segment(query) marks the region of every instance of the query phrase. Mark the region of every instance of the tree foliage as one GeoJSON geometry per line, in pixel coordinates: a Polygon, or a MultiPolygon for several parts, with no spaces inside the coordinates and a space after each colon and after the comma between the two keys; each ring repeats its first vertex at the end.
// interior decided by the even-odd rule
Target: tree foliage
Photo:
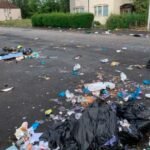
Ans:
{"type": "Polygon", "coordinates": [[[21,8],[22,16],[24,18],[30,17],[34,14],[37,13],[41,13],[58,12],[69,12],[69,0],[9,0],[16,5],[20,8],[21,8]]]}
{"type": "Polygon", "coordinates": [[[135,9],[137,13],[148,13],[148,4],[149,0],[134,0],[135,9]]]}

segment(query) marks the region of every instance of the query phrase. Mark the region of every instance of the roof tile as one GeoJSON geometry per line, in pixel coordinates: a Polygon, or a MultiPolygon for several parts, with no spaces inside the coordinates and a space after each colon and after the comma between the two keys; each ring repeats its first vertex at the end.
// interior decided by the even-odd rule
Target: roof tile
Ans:
{"type": "Polygon", "coordinates": [[[17,8],[17,6],[7,1],[0,1],[0,8],[9,9],[7,8],[11,9],[9,8],[13,9],[17,8]]]}

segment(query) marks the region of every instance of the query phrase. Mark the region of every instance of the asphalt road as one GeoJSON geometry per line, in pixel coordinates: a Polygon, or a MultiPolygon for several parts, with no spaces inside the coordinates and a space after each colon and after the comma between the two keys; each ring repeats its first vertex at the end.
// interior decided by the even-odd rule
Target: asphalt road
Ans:
{"type": "MultiPolygon", "coordinates": [[[[8,28],[0,27],[0,48],[6,47],[15,47],[20,44],[26,47],[31,47],[34,51],[39,52],[42,57],[38,59],[26,59],[16,63],[15,61],[7,62],[0,61],[0,89],[3,89],[7,84],[9,88],[13,85],[14,89],[10,92],[0,93],[0,149],[3,149],[10,144],[10,138],[14,133],[16,128],[20,126],[23,121],[28,121],[30,125],[36,120],[44,120],[45,116],[43,110],[55,107],[51,100],[53,98],[57,98],[58,92],[68,89],[73,90],[83,80],[86,82],[91,82],[96,79],[96,74],[103,72],[105,75],[105,81],[110,80],[115,75],[119,75],[115,71],[116,69],[125,72],[130,80],[141,84],[143,79],[150,79],[150,71],[145,69],[146,68],[140,69],[135,68],[132,70],[127,70],[126,67],[137,64],[145,65],[150,58],[150,37],[134,37],[122,34],[118,35],[114,34],[106,35],[104,33],[96,34],[86,34],[82,32],[68,32],[60,30],[56,31],[52,30],[8,28]],[[75,77],[70,73],[75,63],[80,63],[82,67],[83,76],[79,76],[75,77]],[[100,63],[100,59],[103,59],[108,58],[110,62],[113,61],[119,61],[121,64],[117,67],[111,67],[110,64],[104,64],[100,63]],[[127,46],[127,50],[124,50],[120,53],[116,53],[116,50],[120,49],[127,46]],[[46,80],[40,77],[46,75],[51,78],[50,80],[46,80]],[[74,57],[79,55],[82,57],[78,60],[74,60],[74,57]]],[[[39,129],[42,131],[46,130],[47,126],[43,124],[39,129]]]]}

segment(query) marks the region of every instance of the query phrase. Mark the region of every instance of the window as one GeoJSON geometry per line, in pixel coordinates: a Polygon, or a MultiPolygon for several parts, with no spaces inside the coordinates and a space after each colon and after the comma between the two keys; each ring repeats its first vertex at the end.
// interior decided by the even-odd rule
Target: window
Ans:
{"type": "Polygon", "coordinates": [[[78,8],[74,8],[74,12],[79,13],[80,13],[84,12],[84,8],[82,7],[76,7],[78,8]]]}
{"type": "Polygon", "coordinates": [[[94,12],[95,10],[95,15],[98,16],[108,16],[108,5],[104,5],[100,6],[95,6],[94,10],[95,8],[94,12]]]}

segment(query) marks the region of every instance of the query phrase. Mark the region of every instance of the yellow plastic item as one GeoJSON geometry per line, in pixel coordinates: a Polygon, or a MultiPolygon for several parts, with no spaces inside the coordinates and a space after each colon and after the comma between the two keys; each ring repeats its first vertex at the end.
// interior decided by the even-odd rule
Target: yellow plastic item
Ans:
{"type": "Polygon", "coordinates": [[[49,109],[45,111],[45,115],[50,115],[52,113],[52,109],[49,109]]]}

